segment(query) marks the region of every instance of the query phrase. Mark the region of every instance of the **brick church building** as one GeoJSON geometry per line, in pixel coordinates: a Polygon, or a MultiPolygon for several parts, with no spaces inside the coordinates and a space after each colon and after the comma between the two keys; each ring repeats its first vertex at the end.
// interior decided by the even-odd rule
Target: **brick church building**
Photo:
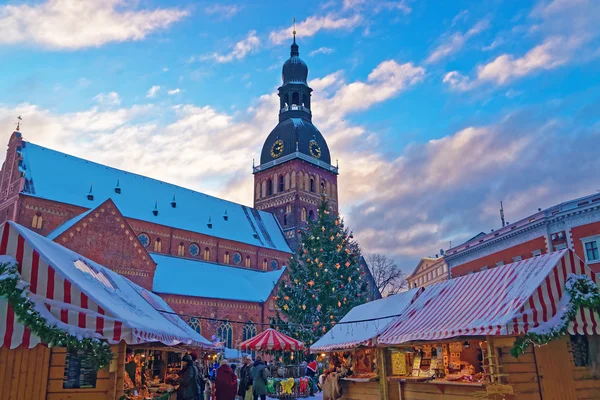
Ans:
{"type": "MultiPolygon", "coordinates": [[[[238,204],[188,189],[72,156],[26,141],[18,130],[10,136],[6,157],[0,173],[0,221],[13,220],[125,276],[143,287],[159,294],[173,309],[182,314],[215,318],[215,321],[184,316],[191,326],[206,337],[219,336],[229,348],[259,332],[275,313],[273,293],[297,244],[297,231],[315,216],[323,192],[329,197],[331,208],[337,211],[337,168],[331,165],[331,158],[325,138],[311,122],[311,89],[307,84],[308,67],[301,59],[294,38],[290,57],[282,68],[283,85],[278,89],[280,98],[279,123],[268,136],[263,147],[259,165],[254,167],[254,208],[238,204]]],[[[366,269],[372,293],[377,293],[372,276],[366,269]]]]}

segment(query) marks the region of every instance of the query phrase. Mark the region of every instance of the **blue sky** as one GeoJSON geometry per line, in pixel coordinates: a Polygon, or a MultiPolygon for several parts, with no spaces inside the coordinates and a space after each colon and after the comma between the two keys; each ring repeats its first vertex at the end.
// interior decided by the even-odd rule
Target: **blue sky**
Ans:
{"type": "Polygon", "coordinates": [[[354,229],[364,251],[386,253],[409,272],[421,256],[429,256],[476,233],[498,227],[498,203],[504,200],[508,221],[527,216],[540,208],[599,190],[597,154],[600,110],[600,4],[593,0],[553,0],[517,1],[351,0],[290,2],[271,1],[237,2],[39,0],[0,3],[0,92],[0,123],[8,137],[19,114],[23,116],[23,136],[39,144],[248,204],[252,202],[251,160],[258,157],[262,143],[278,119],[275,90],[280,83],[281,64],[289,57],[292,17],[296,18],[301,57],[307,62],[314,93],[314,122],[329,142],[333,159],[340,159],[340,192],[343,214],[354,229]]]}

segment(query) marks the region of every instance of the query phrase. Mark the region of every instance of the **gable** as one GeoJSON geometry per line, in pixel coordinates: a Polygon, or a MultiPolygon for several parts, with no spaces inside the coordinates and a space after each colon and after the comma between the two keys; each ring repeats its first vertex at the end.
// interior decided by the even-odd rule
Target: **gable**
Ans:
{"type": "Polygon", "coordinates": [[[156,266],[150,255],[141,243],[128,223],[112,200],[107,199],[96,207],[66,222],[48,235],[48,238],[126,277],[146,289],[151,290],[156,266]]]}

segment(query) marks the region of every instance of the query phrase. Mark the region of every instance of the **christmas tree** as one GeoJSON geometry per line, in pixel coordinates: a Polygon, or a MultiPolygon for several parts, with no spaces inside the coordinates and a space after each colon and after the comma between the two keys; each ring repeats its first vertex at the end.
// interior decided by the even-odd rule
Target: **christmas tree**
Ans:
{"type": "Polygon", "coordinates": [[[351,233],[344,225],[339,216],[329,211],[328,203],[324,196],[318,211],[318,219],[308,222],[307,228],[298,231],[301,241],[296,254],[291,260],[288,269],[289,278],[280,284],[275,298],[278,311],[275,323],[279,330],[304,342],[307,347],[312,344],[354,307],[366,301],[367,287],[362,270],[359,265],[360,250],[351,233]]]}

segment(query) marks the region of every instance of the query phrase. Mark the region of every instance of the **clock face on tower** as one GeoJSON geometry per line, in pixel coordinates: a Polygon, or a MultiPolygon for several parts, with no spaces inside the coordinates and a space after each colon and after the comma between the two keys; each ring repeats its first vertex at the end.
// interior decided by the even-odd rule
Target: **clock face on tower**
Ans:
{"type": "Polygon", "coordinates": [[[316,158],[320,158],[321,156],[321,149],[315,140],[311,140],[309,143],[309,151],[312,156],[316,158]]]}
{"type": "Polygon", "coordinates": [[[271,150],[271,156],[275,158],[276,158],[280,157],[283,153],[284,148],[284,144],[282,140],[278,140],[272,145],[271,150]]]}

